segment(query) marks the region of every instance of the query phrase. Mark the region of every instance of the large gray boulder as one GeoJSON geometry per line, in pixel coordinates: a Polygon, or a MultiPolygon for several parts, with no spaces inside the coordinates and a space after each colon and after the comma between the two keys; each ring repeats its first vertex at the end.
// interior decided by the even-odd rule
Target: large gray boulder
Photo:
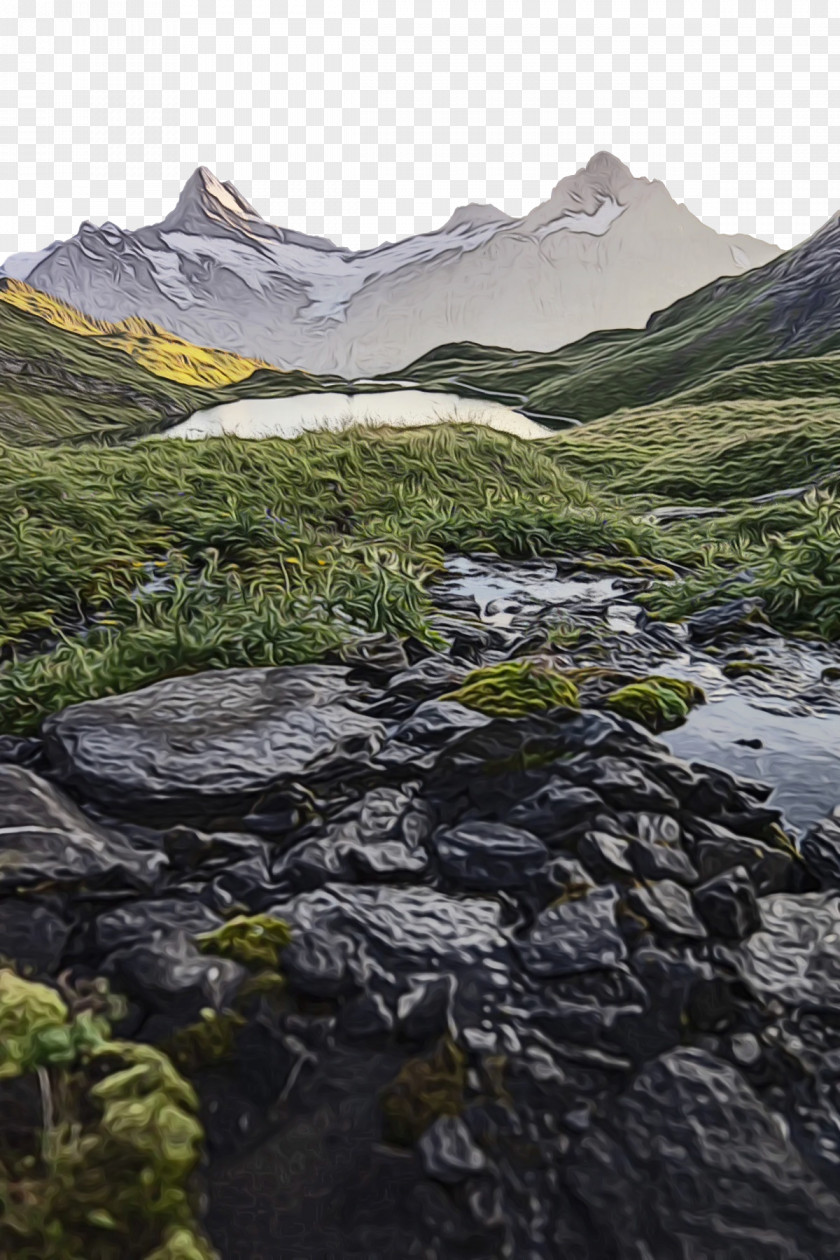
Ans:
{"type": "Polygon", "coordinates": [[[735,1069],[698,1049],[677,1049],[646,1065],[619,1099],[609,1104],[603,1120],[584,1136],[569,1163],[568,1180],[597,1223],[606,1254],[621,1260],[779,1260],[820,1260],[837,1254],[840,1204],[803,1162],[781,1122],[769,1112],[735,1069]]]}
{"type": "Polygon", "coordinates": [[[116,811],[143,809],[171,816],[244,810],[262,794],[295,783],[315,786],[360,768],[383,741],[383,723],[352,707],[356,695],[347,682],[348,669],[338,666],[291,666],[215,671],[165,680],[136,692],[77,704],[46,720],[43,730],[45,749],[58,778],[116,811]]]}
{"type": "Polygon", "coordinates": [[[41,885],[69,888],[81,886],[133,890],[154,888],[167,864],[164,852],[136,847],[125,837],[92,821],[62,791],[22,766],[0,765],[0,891],[9,892],[41,885]]]}

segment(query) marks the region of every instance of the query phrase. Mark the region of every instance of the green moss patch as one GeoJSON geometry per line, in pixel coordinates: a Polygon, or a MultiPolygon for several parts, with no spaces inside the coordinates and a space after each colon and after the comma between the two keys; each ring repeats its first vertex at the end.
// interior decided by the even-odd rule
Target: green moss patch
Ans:
{"type": "Polygon", "coordinates": [[[527,660],[507,662],[474,670],[467,677],[461,688],[442,698],[456,701],[465,706],[496,717],[519,717],[532,712],[546,711],[558,708],[577,709],[579,705],[578,691],[574,682],[564,673],[547,664],[527,660]]]}
{"type": "Polygon", "coordinates": [[[386,1140],[396,1145],[412,1146],[438,1117],[444,1115],[458,1115],[463,1111],[466,1082],[466,1055],[448,1036],[440,1044],[432,1056],[409,1060],[380,1096],[386,1140]]]}
{"type": "Polygon", "coordinates": [[[621,716],[637,722],[656,732],[679,725],[688,715],[692,707],[705,702],[705,695],[701,688],[690,681],[655,675],[622,687],[608,695],[605,702],[607,708],[621,716]]]}

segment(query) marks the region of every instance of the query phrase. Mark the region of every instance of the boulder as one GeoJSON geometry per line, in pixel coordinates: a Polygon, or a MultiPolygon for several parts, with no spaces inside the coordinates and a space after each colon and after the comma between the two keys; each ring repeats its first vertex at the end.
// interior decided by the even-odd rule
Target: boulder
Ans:
{"type": "Polygon", "coordinates": [[[0,901],[0,958],[14,964],[18,970],[30,969],[35,972],[54,976],[60,968],[62,955],[70,935],[72,925],[65,920],[55,898],[46,904],[22,898],[2,897],[0,901]]]}
{"type": "Polygon", "coordinates": [[[623,1260],[675,1257],[685,1260],[793,1260],[828,1257],[836,1254],[840,1204],[804,1163],[784,1128],[732,1067],[697,1049],[676,1049],[645,1065],[619,1099],[611,1099],[601,1119],[585,1133],[567,1162],[567,1179],[597,1224],[605,1253],[623,1260]]]}
{"type": "Polygon", "coordinates": [[[105,887],[115,890],[150,890],[155,886],[168,863],[164,852],[134,846],[120,833],[101,826],[90,819],[62,791],[23,766],[0,765],[0,891],[8,892],[41,885],[73,888],[83,886],[91,888],[105,887]]]}
{"type": "Polygon", "coordinates": [[[694,902],[701,916],[714,936],[726,939],[741,940],[760,928],[762,920],[757,899],[748,873],[744,867],[738,867],[720,874],[694,890],[694,902]]]}
{"type": "Polygon", "coordinates": [[[426,1175],[447,1185],[454,1185],[482,1172],[487,1166],[486,1156],[476,1144],[463,1120],[457,1115],[440,1115],[421,1137],[418,1146],[422,1166],[426,1175]]]}
{"type": "Polygon", "coordinates": [[[528,832],[501,823],[477,821],[464,823],[454,828],[437,830],[431,840],[440,870],[445,879],[460,888],[472,890],[501,890],[522,888],[538,878],[545,870],[549,857],[548,851],[542,841],[528,832]]]}
{"type": "Polygon", "coordinates": [[[261,794],[293,784],[320,785],[363,770],[385,736],[383,723],[355,709],[345,667],[324,665],[222,670],[165,680],[133,693],[77,704],[47,719],[43,726],[44,748],[59,779],[120,813],[142,809],[152,815],[177,818],[224,813],[244,813],[261,794]]]}
{"type": "Polygon", "coordinates": [[[802,895],[780,894],[760,898],[758,902],[762,926],[739,946],[729,951],[737,970],[751,989],[769,1001],[774,999],[795,1011],[818,1011],[837,1019],[840,1013],[840,896],[833,893],[810,893],[802,895]]]}
{"type": "Polygon", "coordinates": [[[627,903],[633,911],[647,920],[655,930],[666,935],[681,936],[696,939],[706,938],[707,930],[694,910],[690,893],[679,884],[672,880],[663,879],[646,886],[640,886],[629,889],[626,895],[627,903]]]}
{"type": "Polygon", "coordinates": [[[800,851],[805,863],[824,889],[840,889],[840,806],[830,816],[819,820],[809,829],[801,842],[800,851]]]}
{"type": "Polygon", "coordinates": [[[593,889],[585,895],[550,907],[539,914],[528,934],[517,942],[522,964],[532,976],[548,978],[613,967],[627,956],[627,950],[616,921],[616,912],[619,896],[614,888],[593,889]]]}
{"type": "Polygon", "coordinates": [[[505,818],[511,826],[521,827],[545,840],[552,848],[562,847],[565,839],[573,837],[582,826],[590,825],[595,816],[603,807],[602,799],[589,787],[573,785],[561,778],[555,777],[515,804],[505,818]]]}

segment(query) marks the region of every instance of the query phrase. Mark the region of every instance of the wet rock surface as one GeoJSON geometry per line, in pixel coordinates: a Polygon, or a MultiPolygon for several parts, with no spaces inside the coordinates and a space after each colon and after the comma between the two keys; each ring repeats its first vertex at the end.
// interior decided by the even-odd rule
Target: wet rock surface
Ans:
{"type": "MultiPolygon", "coordinates": [[[[581,1260],[826,1260],[837,1255],[840,1213],[840,829],[825,807],[802,836],[766,785],[695,755],[683,760],[667,740],[603,709],[611,684],[678,662],[687,639],[680,627],[647,627],[614,578],[552,571],[551,598],[507,600],[502,580],[512,567],[482,562],[487,588],[441,596],[438,628],[451,647],[435,652],[372,641],[345,664],[203,674],[67,710],[46,722],[42,744],[0,746],[0,954],[42,978],[105,976],[128,1000],[122,1033],[170,1046],[187,1035],[208,1143],[209,1230],[224,1260],[446,1260],[470,1257],[581,1260]],[[499,718],[446,700],[472,666],[550,650],[560,668],[593,670],[599,649],[603,674],[580,675],[581,707],[499,718]],[[223,947],[224,929],[257,912],[288,923],[292,938],[279,955],[283,989],[254,986],[252,970],[223,947]],[[545,646],[560,605],[581,633],[574,646],[545,646]]],[[[690,631],[703,645],[755,628],[741,607],[690,631]]],[[[542,562],[519,570],[530,580],[545,570],[542,562]]]]}

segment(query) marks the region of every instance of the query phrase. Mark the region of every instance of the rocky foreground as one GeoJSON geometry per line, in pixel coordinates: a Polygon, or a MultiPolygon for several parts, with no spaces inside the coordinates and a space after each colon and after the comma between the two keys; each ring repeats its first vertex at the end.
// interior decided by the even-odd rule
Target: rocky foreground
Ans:
{"type": "Polygon", "coordinates": [[[102,976],[130,1000],[119,1033],[167,1047],[198,1089],[207,1139],[208,1230],[224,1260],[557,1257],[567,1260],[769,1260],[837,1256],[840,1225],[840,820],[821,821],[795,846],[764,786],[675,758],[639,725],[608,712],[596,687],[573,707],[499,718],[447,698],[475,665],[527,654],[534,646],[516,629],[473,627],[453,610],[437,622],[448,651],[371,640],[342,664],[228,671],[167,680],[137,693],[74,706],[46,721],[39,740],[0,739],[0,953],[42,980],[102,976]],[[255,992],[253,970],[206,941],[240,914],[270,916],[291,929],[279,966],[286,985],[255,992]]]}

